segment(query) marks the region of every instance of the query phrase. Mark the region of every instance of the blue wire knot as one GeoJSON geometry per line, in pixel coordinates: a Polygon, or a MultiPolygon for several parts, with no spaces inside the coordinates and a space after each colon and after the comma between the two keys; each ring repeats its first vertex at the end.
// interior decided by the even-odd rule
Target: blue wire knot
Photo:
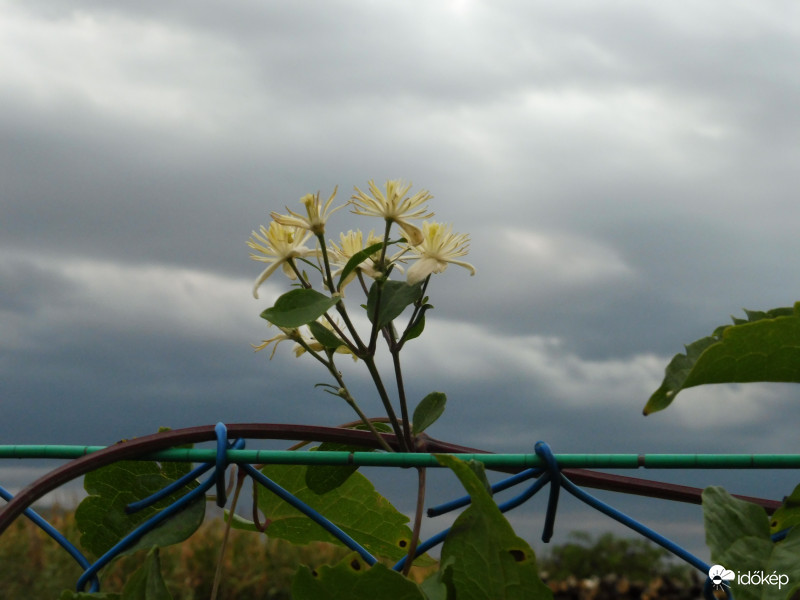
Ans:
{"type": "Polygon", "coordinates": [[[555,519],[560,490],[562,474],[555,458],[548,444],[542,441],[535,443],[535,452],[545,463],[550,480],[550,486],[548,503],[545,518],[545,522],[542,537],[543,542],[548,543],[553,535],[555,519]]]}

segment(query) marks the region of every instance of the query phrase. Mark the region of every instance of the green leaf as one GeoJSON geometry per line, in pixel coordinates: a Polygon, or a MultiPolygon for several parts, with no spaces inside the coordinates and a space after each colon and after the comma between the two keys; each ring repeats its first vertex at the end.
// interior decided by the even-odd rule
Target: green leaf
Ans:
{"type": "Polygon", "coordinates": [[[294,289],[280,296],[276,301],[274,306],[263,311],[260,316],[278,326],[288,328],[296,328],[316,320],[339,301],[339,297],[330,297],[311,289],[294,289]]]}
{"type": "Polygon", "coordinates": [[[471,497],[471,505],[457,518],[445,540],[441,553],[442,564],[452,559],[452,583],[458,600],[519,600],[552,599],[552,592],[539,578],[534,552],[528,543],[516,535],[480,479],[467,464],[452,456],[438,454],[437,461],[453,470],[471,497]]]}
{"type": "Polygon", "coordinates": [[[377,316],[377,327],[382,328],[398,316],[411,304],[419,299],[422,293],[422,282],[411,285],[403,281],[396,281],[388,280],[382,283],[374,282],[369,291],[367,305],[367,314],[371,322],[375,322],[374,316],[378,299],[378,291],[381,285],[383,286],[380,295],[380,303],[377,316]]]}
{"type": "Polygon", "coordinates": [[[734,498],[721,487],[710,487],[703,491],[702,498],[707,544],[711,550],[712,562],[734,571],[736,576],[731,582],[732,593],[737,600],[747,600],[786,599],[800,587],[800,528],[794,528],[783,541],[773,543],[770,537],[769,522],[766,512],[762,507],[734,498]],[[750,574],[758,572],[768,576],[774,574],[787,576],[793,587],[766,584],[754,585],[741,581],[741,574],[750,574]]]}
{"type": "Polygon", "coordinates": [[[292,599],[299,600],[427,600],[418,585],[397,572],[380,563],[369,566],[354,552],[335,566],[323,566],[314,571],[302,565],[294,577],[292,588],[292,599]]]}
{"type": "Polygon", "coordinates": [[[412,432],[416,435],[421,433],[437,420],[443,413],[445,409],[446,399],[446,394],[439,392],[431,392],[419,403],[413,413],[412,432]]]}
{"type": "Polygon", "coordinates": [[[789,496],[784,499],[782,506],[773,513],[770,523],[770,530],[773,534],[783,530],[800,524],[800,485],[798,485],[789,496]]]}
{"type": "Polygon", "coordinates": [[[161,572],[160,560],[158,546],[150,550],[144,563],[130,577],[124,586],[120,600],[173,600],[167,588],[161,572]]]}
{"type": "MultiPolygon", "coordinates": [[[[352,474],[358,470],[358,466],[352,465],[331,466],[323,465],[308,465],[306,473],[306,484],[310,490],[320,495],[333,490],[342,485],[352,474]]],[[[324,442],[317,449],[321,451],[370,452],[375,451],[375,448],[329,442],[324,442]]],[[[374,423],[373,426],[380,432],[392,432],[391,428],[383,423],[374,423]]],[[[354,427],[354,429],[367,430],[367,426],[362,424],[354,427]]]]}
{"type": "MultiPolygon", "coordinates": [[[[422,333],[424,329],[425,325],[425,316],[423,311],[416,321],[411,327],[407,329],[403,336],[401,341],[404,343],[412,339],[419,337],[422,333]]],[[[434,308],[430,305],[424,305],[428,308],[434,308]]]]}
{"type": "MultiPolygon", "coordinates": [[[[323,495],[316,494],[306,486],[306,465],[268,465],[261,470],[266,476],[329,519],[352,537],[374,555],[396,561],[405,556],[411,536],[411,531],[406,525],[408,517],[396,510],[384,497],[377,493],[371,482],[358,472],[354,473],[339,487],[323,495]]],[[[258,498],[259,509],[270,522],[265,534],[284,539],[296,544],[305,544],[315,541],[321,541],[342,544],[320,526],[267,490],[260,488],[258,498]]],[[[425,564],[418,559],[416,564],[425,564]]]]}
{"type": "Polygon", "coordinates": [[[764,312],[746,311],[747,320],[734,318],[734,325],[721,326],[709,337],[703,338],[686,346],[686,354],[676,354],[667,367],[662,385],[651,396],[644,409],[645,415],[665,409],[681,390],[698,385],[720,383],[768,382],[800,382],[800,301],[793,308],[783,307],[764,312]]]}
{"type": "Polygon", "coordinates": [[[420,588],[423,592],[428,600],[446,600],[455,598],[455,591],[452,581],[453,565],[456,559],[452,556],[446,561],[442,561],[439,566],[439,569],[421,583],[420,588]]]}
{"type": "Polygon", "coordinates": [[[369,246],[355,254],[349,259],[342,271],[336,289],[341,290],[343,283],[350,274],[363,262],[369,258],[375,253],[381,250],[383,246],[383,241],[369,246]]]}
{"type": "Polygon", "coordinates": [[[308,328],[315,339],[327,349],[334,350],[341,346],[345,345],[343,341],[336,336],[332,331],[327,328],[320,322],[315,320],[308,323],[308,328]]]}
{"type": "MultiPolygon", "coordinates": [[[[88,473],[84,479],[84,487],[89,496],[80,503],[75,514],[76,523],[81,533],[81,545],[96,556],[102,555],[133,529],[168,506],[199,484],[193,482],[175,493],[151,506],[131,514],[125,513],[125,505],[146,498],[189,472],[191,465],[187,463],[165,463],[161,465],[155,462],[137,461],[121,461],[88,473]]],[[[200,498],[144,536],[130,548],[120,555],[130,554],[140,549],[155,546],[166,546],[184,541],[200,526],[205,515],[205,498],[200,498]]]]}

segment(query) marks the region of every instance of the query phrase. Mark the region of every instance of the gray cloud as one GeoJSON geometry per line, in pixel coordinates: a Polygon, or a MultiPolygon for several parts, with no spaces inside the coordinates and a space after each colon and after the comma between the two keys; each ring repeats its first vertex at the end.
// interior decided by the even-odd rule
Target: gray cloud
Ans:
{"type": "MultiPolygon", "coordinates": [[[[328,194],[337,183],[344,202],[354,186],[401,176],[433,192],[436,217],[471,235],[475,278],[454,266],[433,281],[427,334],[408,345],[406,363],[412,399],[438,388],[449,393],[448,416],[431,431],[439,437],[496,450],[524,451],[537,439],[549,440],[558,452],[778,452],[794,447],[792,390],[788,386],[723,386],[685,392],[667,412],[644,419],[639,414],[670,356],[742,310],[789,305],[800,295],[796,282],[798,156],[797,7],[789,2],[559,3],[410,3],[378,6],[349,0],[324,4],[226,2],[61,3],[37,0],[22,4],[4,2],[0,41],[7,59],[0,77],[0,216],[0,389],[5,443],[108,443],[168,425],[175,427],[226,420],[337,423],[353,419],[347,407],[312,386],[325,376],[281,346],[272,362],[248,346],[277,334],[257,314],[288,287],[278,276],[266,284],[260,303],[249,296],[259,266],[248,260],[245,242],[251,231],[310,191],[328,194]]],[[[737,492],[782,496],[795,483],[783,475],[724,477],[714,473],[647,474],[697,485],[724,480],[737,492]]],[[[369,413],[380,410],[363,374],[342,364],[369,413]]],[[[331,221],[331,231],[381,225],[341,210],[331,221]]],[[[696,527],[675,533],[697,547],[703,540],[696,527]]],[[[663,524],[663,513],[630,501],[663,524]]],[[[602,528],[602,522],[582,514],[580,523],[602,528]]]]}

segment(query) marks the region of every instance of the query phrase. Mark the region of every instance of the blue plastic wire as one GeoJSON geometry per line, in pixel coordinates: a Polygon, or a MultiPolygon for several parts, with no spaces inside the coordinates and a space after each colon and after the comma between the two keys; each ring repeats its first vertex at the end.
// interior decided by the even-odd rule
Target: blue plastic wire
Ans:
{"type": "Polygon", "coordinates": [[[349,548],[359,553],[370,566],[378,561],[364,548],[344,531],[317,511],[296,497],[249,464],[242,464],[241,467],[256,481],[283,500],[313,520],[338,539],[349,548]]]}
{"type": "MultiPolygon", "coordinates": [[[[493,494],[502,491],[528,479],[539,476],[542,472],[542,469],[536,468],[531,468],[491,485],[490,488],[493,494]]],[[[471,500],[469,494],[455,500],[438,505],[427,510],[428,517],[435,517],[470,504],[471,500]]]]}
{"type": "Polygon", "coordinates": [[[222,422],[218,422],[215,426],[215,432],[217,436],[216,471],[216,502],[218,507],[225,507],[227,496],[225,485],[225,472],[227,465],[227,451],[229,447],[227,439],[227,429],[222,422]]]}
{"type": "Polygon", "coordinates": [[[562,478],[561,472],[548,444],[544,442],[540,441],[535,444],[535,453],[546,462],[549,474],[551,475],[551,482],[543,532],[541,540],[548,544],[553,535],[555,519],[562,478]]]}
{"type": "MultiPolygon", "coordinates": [[[[423,542],[419,543],[414,554],[414,558],[415,558],[426,552],[444,541],[451,529],[449,528],[436,534],[423,542]]],[[[406,555],[391,568],[398,572],[403,570],[408,557],[406,555]]]]}
{"type": "Polygon", "coordinates": [[[778,542],[784,540],[792,528],[790,527],[785,529],[784,529],[775,533],[771,535],[771,540],[774,542],[778,542]]]}
{"type": "Polygon", "coordinates": [[[663,547],[701,571],[707,574],[710,566],[673,542],[621,512],[606,504],[586,492],[577,486],[562,474],[562,486],[571,494],[585,503],[613,519],[619,522],[663,547]]]}
{"type": "Polygon", "coordinates": [[[76,587],[79,592],[83,590],[87,580],[92,577],[103,567],[163,521],[184,509],[194,501],[199,500],[214,484],[216,480],[216,474],[212,474],[200,485],[135,529],[116,544],[87,569],[79,579],[76,587]]]}
{"type": "MultiPolygon", "coordinates": [[[[215,427],[217,441],[215,461],[202,464],[148,498],[132,503],[126,507],[126,512],[133,512],[149,506],[173,494],[210,469],[215,470],[207,479],[175,502],[140,525],[117,543],[92,565],[79,550],[32,509],[25,509],[24,514],[60,544],[86,570],[77,582],[77,590],[81,592],[91,579],[91,592],[99,591],[98,571],[160,524],[202,497],[211,487],[216,485],[217,505],[223,508],[226,502],[225,473],[228,465],[227,450],[244,448],[244,440],[227,441],[227,429],[221,421],[215,427]]],[[[528,469],[491,486],[492,493],[502,491],[534,477],[539,478],[523,492],[498,506],[499,510],[504,513],[524,503],[550,482],[550,488],[542,540],[548,543],[553,534],[559,493],[562,486],[574,497],[659,545],[707,575],[711,566],[686,550],[651,529],[594,497],[577,486],[561,473],[560,468],[548,444],[541,441],[535,444],[536,455],[545,463],[546,467],[528,469]]],[[[349,548],[359,553],[370,566],[377,561],[370,553],[344,531],[314,509],[271,480],[250,464],[237,462],[246,473],[267,489],[314,521],[349,548]]],[[[463,497],[428,509],[428,517],[437,516],[470,504],[470,496],[463,497]]],[[[450,532],[449,528],[418,544],[414,557],[419,556],[444,541],[450,532]]],[[[713,582],[707,576],[702,594],[707,598],[713,600],[713,582]]],[[[771,535],[774,543],[784,539],[788,533],[787,529],[771,535]]],[[[404,557],[393,566],[396,571],[402,570],[408,558],[404,557]]],[[[13,496],[0,486],[0,496],[9,502],[13,496]]],[[[728,598],[733,598],[729,585],[724,588],[728,598]]]]}
{"type": "MultiPolygon", "coordinates": [[[[128,504],[125,508],[126,513],[130,514],[136,512],[154,504],[163,499],[166,498],[176,491],[182,488],[215,466],[214,463],[204,463],[191,471],[185,475],[147,498],[128,504]]],[[[236,440],[242,443],[234,446],[238,449],[244,446],[244,440],[236,440]]]]}
{"type": "MultiPolygon", "coordinates": [[[[47,521],[32,509],[28,508],[22,513],[44,531],[70,554],[82,568],[86,569],[90,567],[90,562],[73,544],[47,521]]],[[[0,485],[0,497],[7,501],[11,501],[14,496],[0,485]]],[[[98,578],[94,577],[89,591],[98,592],[100,588],[98,578]]]]}
{"type": "MultiPolygon", "coordinates": [[[[552,485],[546,516],[545,528],[542,538],[547,543],[552,536],[558,495],[552,493],[553,487],[560,489],[562,485],[571,494],[588,505],[628,527],[645,537],[658,544],[705,574],[707,578],[704,587],[704,595],[711,600],[714,600],[711,581],[708,577],[710,566],[670,540],[587,493],[578,487],[562,474],[548,445],[543,442],[536,442],[536,453],[547,463],[548,469],[540,478],[523,493],[498,506],[502,513],[520,505],[535,494],[549,481],[556,482],[552,485]]],[[[417,557],[445,540],[450,530],[449,527],[419,544],[414,556],[417,557]]],[[[468,504],[470,500],[469,496],[436,506],[428,511],[429,516],[439,515],[468,504]]],[[[504,489],[535,475],[532,469],[492,486],[493,493],[500,486],[504,489]]],[[[407,558],[405,557],[394,565],[393,569],[399,571],[404,567],[407,558]]],[[[774,542],[781,536],[785,537],[786,531],[773,535],[774,542]]],[[[733,598],[729,588],[725,588],[728,598],[733,598]]]]}
{"type": "Polygon", "coordinates": [[[217,435],[217,463],[209,463],[201,466],[147,498],[126,507],[126,512],[132,512],[150,505],[168,496],[181,487],[177,484],[182,481],[184,485],[193,479],[190,475],[204,472],[215,466],[215,472],[200,485],[140,525],[128,534],[98,559],[95,563],[88,567],[79,579],[76,587],[78,591],[82,591],[90,577],[95,578],[97,572],[124,551],[133,545],[146,534],[154,529],[165,520],[181,511],[194,501],[204,495],[213,485],[217,485],[218,497],[217,502],[219,506],[219,497],[220,481],[222,481],[223,502],[220,506],[224,506],[225,497],[224,480],[224,473],[228,465],[226,456],[227,450],[231,448],[242,449],[245,445],[245,441],[240,439],[228,444],[226,427],[221,422],[214,428],[217,435]],[[220,461],[220,446],[222,449],[220,461]]]}
{"type": "MultiPolygon", "coordinates": [[[[504,513],[518,506],[528,500],[550,481],[551,477],[550,471],[542,474],[542,469],[535,468],[524,471],[514,476],[503,480],[491,486],[492,492],[502,491],[514,485],[541,474],[538,480],[531,485],[522,493],[499,505],[499,510],[504,513]]],[[[437,516],[469,504],[472,500],[468,495],[456,500],[442,504],[428,510],[429,516],[437,516]]],[[[443,542],[450,531],[450,527],[436,534],[418,545],[414,555],[414,559],[430,549],[443,542]]],[[[408,557],[404,557],[391,568],[397,571],[402,571],[408,557]]]]}

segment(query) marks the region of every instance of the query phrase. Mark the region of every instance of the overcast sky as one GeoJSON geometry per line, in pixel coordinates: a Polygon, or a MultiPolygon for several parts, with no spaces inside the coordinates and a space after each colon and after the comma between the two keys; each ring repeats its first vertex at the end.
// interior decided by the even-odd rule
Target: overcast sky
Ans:
{"type": "MultiPolygon", "coordinates": [[[[528,453],[540,438],[557,452],[796,452],[798,407],[794,387],[777,385],[721,386],[683,392],[667,411],[645,418],[640,413],[672,355],[745,309],[787,307],[800,298],[797,274],[800,170],[800,7],[792,1],[558,2],[311,2],[189,1],[120,3],[0,0],[0,390],[2,443],[108,443],[170,427],[249,421],[337,424],[355,418],[346,406],[312,386],[326,376],[311,359],[296,359],[285,344],[272,361],[249,346],[277,333],[257,315],[289,287],[282,274],[271,278],[256,301],[250,289],[262,266],[248,259],[247,238],[274,210],[301,209],[300,196],[319,190],[326,199],[337,183],[341,202],[369,181],[401,178],[432,192],[435,217],[470,235],[475,277],[454,266],[433,280],[427,331],[404,350],[409,395],[417,400],[434,389],[448,393],[448,412],[429,432],[436,437],[497,451],[528,453]]],[[[790,472],[734,473],[637,473],[700,486],[723,481],[732,491],[781,498],[798,482],[790,472]]],[[[702,522],[697,508],[667,518],[663,505],[604,496],[702,552],[702,522]]],[[[559,528],[609,529],[608,521],[571,503],[559,528]]],[[[380,228],[381,222],[339,210],[328,231],[380,228]]],[[[380,415],[380,406],[354,371],[352,381],[366,412],[380,415]]],[[[1,484],[16,490],[31,478],[9,465],[0,465],[1,484]]],[[[522,508],[526,540],[538,539],[542,514],[522,508]]]]}

